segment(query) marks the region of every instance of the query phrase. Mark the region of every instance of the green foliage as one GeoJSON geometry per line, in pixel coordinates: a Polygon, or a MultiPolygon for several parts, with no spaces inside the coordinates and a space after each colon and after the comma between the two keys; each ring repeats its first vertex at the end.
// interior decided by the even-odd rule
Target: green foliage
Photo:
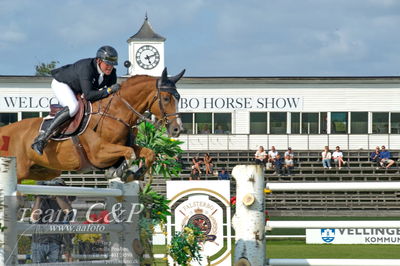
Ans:
{"type": "Polygon", "coordinates": [[[189,223],[183,230],[182,232],[176,232],[174,236],[173,236],[171,240],[171,244],[168,248],[170,256],[180,265],[186,266],[189,265],[192,260],[200,261],[202,258],[200,254],[201,247],[199,243],[204,241],[206,236],[201,232],[199,228],[189,223]]]}
{"type": "Polygon", "coordinates": [[[150,184],[146,184],[143,190],[140,194],[140,201],[144,206],[146,211],[149,211],[146,218],[153,220],[155,224],[166,223],[167,221],[167,216],[171,215],[169,205],[167,204],[171,201],[164,196],[158,193],[152,189],[150,184]]]}
{"type": "Polygon", "coordinates": [[[140,239],[143,247],[146,253],[150,255],[150,258],[142,261],[148,263],[153,261],[154,259],[152,251],[152,247],[151,240],[154,233],[154,227],[159,224],[164,234],[166,234],[165,224],[167,221],[167,216],[171,215],[169,205],[168,207],[169,200],[164,196],[152,190],[151,185],[147,184],[140,193],[139,197],[141,202],[144,206],[144,212],[141,213],[139,222],[140,232],[140,239]]]}
{"type": "Polygon", "coordinates": [[[164,178],[173,176],[178,176],[183,167],[180,164],[176,159],[182,152],[182,150],[179,145],[184,142],[178,140],[172,139],[167,136],[165,127],[158,129],[152,124],[147,122],[142,122],[138,128],[137,143],[139,146],[146,147],[154,151],[156,155],[156,160],[152,166],[152,174],[160,174],[164,176],[164,178]]]}
{"type": "Polygon", "coordinates": [[[47,63],[41,63],[35,66],[36,73],[34,74],[37,76],[51,76],[51,72],[54,68],[55,69],[57,63],[58,65],[59,61],[50,61],[52,62],[45,64],[47,63]]]}

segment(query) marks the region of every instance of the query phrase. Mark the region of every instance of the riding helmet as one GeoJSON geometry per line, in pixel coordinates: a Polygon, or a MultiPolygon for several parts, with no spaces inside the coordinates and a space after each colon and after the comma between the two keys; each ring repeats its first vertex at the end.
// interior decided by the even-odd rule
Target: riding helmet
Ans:
{"type": "Polygon", "coordinates": [[[109,46],[103,46],[99,48],[96,55],[96,58],[98,58],[110,65],[117,65],[118,63],[118,54],[116,50],[113,47],[109,46]]]}

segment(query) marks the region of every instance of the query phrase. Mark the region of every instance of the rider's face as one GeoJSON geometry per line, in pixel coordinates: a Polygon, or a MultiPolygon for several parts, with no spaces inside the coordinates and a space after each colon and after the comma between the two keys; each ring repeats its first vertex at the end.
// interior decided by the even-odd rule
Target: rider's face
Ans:
{"type": "Polygon", "coordinates": [[[105,62],[101,60],[100,61],[99,66],[102,72],[106,75],[110,75],[114,67],[113,65],[108,64],[105,62]]]}

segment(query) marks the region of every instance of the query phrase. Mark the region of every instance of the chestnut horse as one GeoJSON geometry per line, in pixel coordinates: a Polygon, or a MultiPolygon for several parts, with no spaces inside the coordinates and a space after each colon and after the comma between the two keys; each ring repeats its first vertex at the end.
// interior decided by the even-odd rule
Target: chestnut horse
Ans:
{"type": "MultiPolygon", "coordinates": [[[[165,124],[169,136],[178,137],[182,129],[182,122],[177,112],[179,97],[175,84],[183,75],[184,71],[173,77],[168,77],[165,68],[160,78],[143,75],[134,76],[129,78],[121,84],[121,88],[118,92],[91,104],[93,113],[89,124],[84,132],[78,137],[84,149],[91,164],[100,169],[107,169],[117,163],[121,158],[126,158],[119,168],[125,171],[132,161],[137,158],[145,158],[145,165],[148,170],[155,159],[154,152],[147,148],[135,146],[125,146],[130,135],[131,128],[136,125],[138,118],[145,119],[142,115],[145,111],[149,111],[165,124]]],[[[43,155],[38,155],[31,146],[41,124],[43,118],[28,118],[0,128],[0,143],[3,139],[1,156],[15,156],[17,160],[17,176],[19,184],[23,179],[46,180],[59,176],[62,171],[73,171],[81,168],[79,157],[71,139],[60,141],[50,140],[44,151],[43,155]]]]}

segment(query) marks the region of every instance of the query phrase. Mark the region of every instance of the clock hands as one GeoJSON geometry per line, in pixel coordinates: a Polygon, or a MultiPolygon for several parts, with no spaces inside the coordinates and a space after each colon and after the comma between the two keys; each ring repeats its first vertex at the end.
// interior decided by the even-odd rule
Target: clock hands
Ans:
{"type": "Polygon", "coordinates": [[[150,58],[153,57],[157,56],[154,54],[151,55],[147,55],[146,54],[145,59],[147,59],[150,64],[151,62],[150,58]]]}

